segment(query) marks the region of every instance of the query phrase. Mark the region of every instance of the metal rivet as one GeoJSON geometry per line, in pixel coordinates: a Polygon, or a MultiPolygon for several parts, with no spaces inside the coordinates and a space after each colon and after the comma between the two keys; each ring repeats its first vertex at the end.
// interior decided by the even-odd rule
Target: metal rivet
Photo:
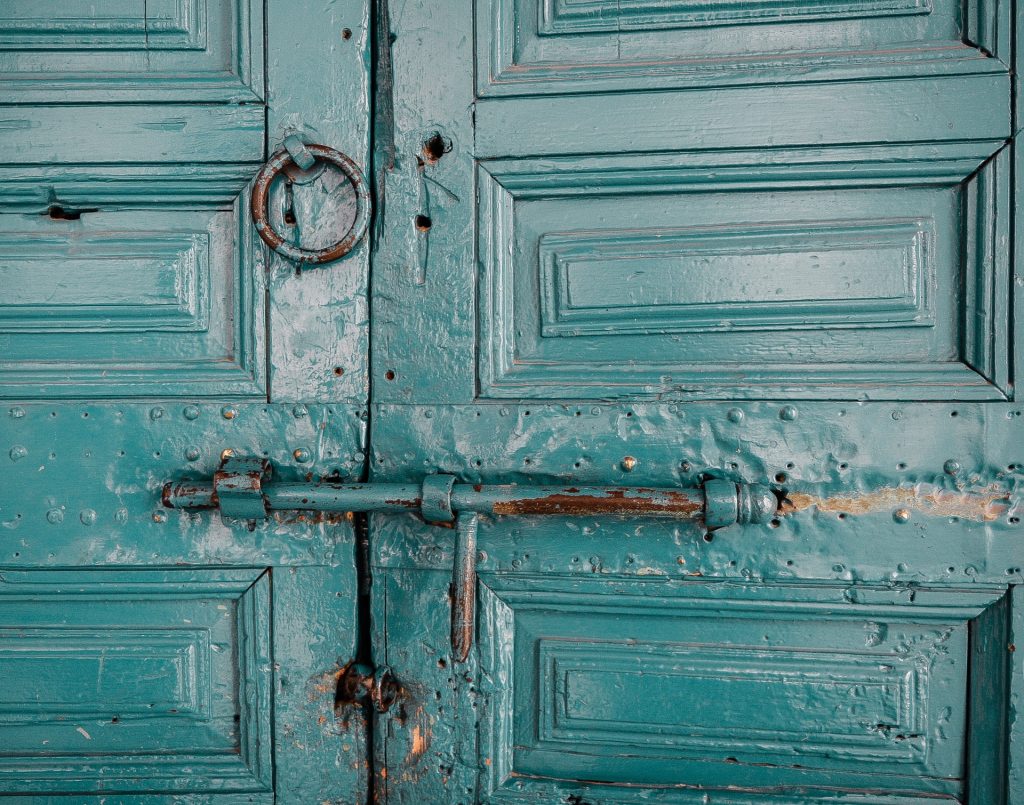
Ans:
{"type": "Polygon", "coordinates": [[[727,413],[727,417],[730,421],[734,423],[738,423],[742,421],[744,417],[744,412],[737,408],[731,408],[727,413]]]}
{"type": "Polygon", "coordinates": [[[25,417],[25,409],[19,406],[11,408],[9,413],[11,417],[17,419],[25,417]]]}
{"type": "Polygon", "coordinates": [[[224,406],[221,410],[221,414],[224,419],[230,420],[235,418],[237,414],[237,410],[230,406],[224,406]]]}
{"type": "Polygon", "coordinates": [[[792,406],[784,406],[779,413],[780,418],[786,421],[794,421],[798,415],[797,409],[792,406]]]}
{"type": "Polygon", "coordinates": [[[15,445],[10,449],[9,454],[11,461],[17,461],[26,457],[28,454],[27,448],[21,445],[15,445]]]}
{"type": "Polygon", "coordinates": [[[157,406],[151,409],[150,414],[150,419],[157,420],[163,417],[165,412],[162,407],[157,406]]]}
{"type": "Polygon", "coordinates": [[[293,456],[296,461],[301,463],[305,463],[311,461],[311,453],[306,448],[299,448],[293,451],[293,456]]]}
{"type": "Polygon", "coordinates": [[[911,518],[911,514],[909,510],[905,508],[894,510],[893,517],[894,521],[901,523],[905,523],[909,522],[911,518]]]}
{"type": "Polygon", "coordinates": [[[626,472],[630,472],[634,470],[637,464],[637,459],[631,456],[627,456],[622,459],[621,464],[622,470],[626,472]]]}
{"type": "Polygon", "coordinates": [[[47,511],[46,516],[47,521],[54,525],[62,522],[64,518],[64,514],[62,508],[53,508],[47,511]]]}
{"type": "Polygon", "coordinates": [[[201,454],[199,449],[195,447],[191,447],[186,450],[185,455],[186,460],[190,461],[194,461],[198,460],[201,454]]]}
{"type": "Polygon", "coordinates": [[[193,405],[189,405],[184,408],[183,412],[183,416],[188,420],[194,420],[198,418],[200,414],[200,410],[197,406],[193,405]]]}
{"type": "Polygon", "coordinates": [[[234,449],[228,448],[221,451],[220,456],[222,461],[234,455],[234,449]]]}
{"type": "Polygon", "coordinates": [[[955,475],[961,471],[961,464],[957,461],[953,459],[949,459],[944,464],[944,472],[950,475],[955,475]]]}
{"type": "Polygon", "coordinates": [[[428,409],[424,411],[424,417],[428,419],[433,417],[433,411],[428,409]]]}
{"type": "Polygon", "coordinates": [[[292,409],[292,414],[294,418],[300,419],[306,417],[308,413],[307,408],[303,405],[295,405],[292,409]]]}
{"type": "Polygon", "coordinates": [[[80,521],[86,526],[92,525],[96,522],[97,516],[96,512],[91,509],[85,509],[80,512],[80,521]]]}

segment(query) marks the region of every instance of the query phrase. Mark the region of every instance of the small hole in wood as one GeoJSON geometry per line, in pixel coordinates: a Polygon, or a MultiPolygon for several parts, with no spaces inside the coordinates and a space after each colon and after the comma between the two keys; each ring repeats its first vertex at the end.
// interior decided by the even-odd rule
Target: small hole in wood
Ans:
{"type": "Polygon", "coordinates": [[[351,39],[352,35],[352,31],[348,28],[344,28],[342,31],[342,39],[347,41],[347,40],[351,39]]]}
{"type": "Polygon", "coordinates": [[[285,224],[290,225],[296,225],[296,217],[293,210],[289,210],[284,213],[283,218],[285,224]]]}
{"type": "Polygon", "coordinates": [[[336,366],[333,370],[333,374],[339,377],[343,375],[344,374],[344,370],[341,366],[336,366]]]}
{"type": "Polygon", "coordinates": [[[384,375],[386,380],[391,381],[395,379],[396,373],[392,370],[387,370],[384,375]]]}
{"type": "Polygon", "coordinates": [[[47,209],[46,214],[50,219],[55,220],[73,221],[81,218],[82,210],[69,210],[59,205],[52,205],[47,209]]]}
{"type": "Polygon", "coordinates": [[[436,132],[422,144],[422,152],[427,161],[432,164],[437,162],[445,155],[451,152],[452,148],[452,144],[450,140],[442,136],[439,132],[436,132]]]}
{"type": "Polygon", "coordinates": [[[426,215],[420,214],[415,217],[415,225],[418,230],[422,232],[428,232],[432,226],[432,219],[426,215]]]}

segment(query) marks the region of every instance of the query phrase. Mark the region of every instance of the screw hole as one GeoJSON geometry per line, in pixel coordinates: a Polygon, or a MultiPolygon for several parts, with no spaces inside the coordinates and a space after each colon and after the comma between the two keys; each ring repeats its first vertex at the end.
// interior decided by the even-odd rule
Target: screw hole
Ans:
{"type": "Polygon", "coordinates": [[[348,28],[344,28],[342,31],[342,39],[347,41],[347,40],[351,39],[352,35],[352,31],[348,28]]]}
{"type": "Polygon", "coordinates": [[[283,218],[285,224],[290,225],[295,225],[297,222],[296,216],[292,210],[289,210],[284,213],[283,218]]]}
{"type": "Polygon", "coordinates": [[[426,215],[420,214],[415,217],[415,225],[418,230],[422,232],[429,232],[432,226],[432,219],[426,215]]]}
{"type": "Polygon", "coordinates": [[[396,373],[392,370],[387,370],[384,375],[386,380],[392,381],[396,378],[396,373]]]}
{"type": "Polygon", "coordinates": [[[770,528],[778,528],[781,526],[781,522],[778,518],[774,518],[769,522],[770,528]]]}
{"type": "Polygon", "coordinates": [[[703,540],[708,543],[712,542],[714,538],[713,534],[709,533],[705,533],[703,536],[703,540]]]}
{"type": "Polygon", "coordinates": [[[339,377],[343,375],[344,374],[344,370],[341,366],[336,366],[333,370],[333,374],[339,377]]]}
{"type": "Polygon", "coordinates": [[[780,472],[775,475],[776,482],[780,483],[785,483],[787,479],[787,475],[783,472],[780,472]]]}

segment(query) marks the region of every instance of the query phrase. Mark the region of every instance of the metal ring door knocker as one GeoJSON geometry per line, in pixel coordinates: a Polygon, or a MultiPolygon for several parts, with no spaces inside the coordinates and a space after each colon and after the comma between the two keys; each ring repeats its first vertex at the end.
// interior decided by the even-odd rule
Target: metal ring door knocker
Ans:
{"type": "Polygon", "coordinates": [[[345,256],[361,240],[367,229],[371,213],[371,202],[368,185],[357,165],[346,155],[325,145],[303,143],[294,137],[288,137],[284,147],[275,153],[257,175],[251,194],[251,211],[253,222],[260,237],[271,249],[289,260],[306,265],[324,264],[345,256]],[[330,246],[319,249],[306,249],[287,242],[269,223],[269,188],[276,177],[288,167],[294,165],[302,169],[309,169],[318,158],[336,167],[346,176],[356,193],[356,211],[355,218],[344,236],[330,246]]]}

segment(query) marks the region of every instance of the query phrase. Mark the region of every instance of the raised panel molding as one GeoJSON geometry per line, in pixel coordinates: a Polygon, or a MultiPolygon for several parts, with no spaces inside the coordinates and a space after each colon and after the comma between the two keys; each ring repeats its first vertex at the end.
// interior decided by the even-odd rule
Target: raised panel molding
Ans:
{"type": "Polygon", "coordinates": [[[931,0],[790,0],[762,0],[758,2],[739,4],[725,0],[634,0],[625,3],[612,0],[540,0],[540,35],[592,32],[611,32],[713,26],[719,25],[835,19],[861,19],[873,17],[931,13],[931,0]]]}
{"type": "Polygon", "coordinates": [[[211,238],[209,232],[86,232],[75,238],[56,237],[33,231],[0,231],[0,283],[6,291],[0,303],[0,333],[25,332],[51,333],[70,332],[142,332],[150,330],[194,332],[206,330],[209,325],[211,238]]]}
{"type": "Polygon", "coordinates": [[[7,681],[0,691],[0,723],[14,724],[20,716],[30,722],[66,721],[68,717],[101,719],[109,716],[109,702],[117,700],[117,719],[152,716],[154,709],[202,721],[210,718],[210,698],[201,694],[200,687],[209,681],[210,631],[180,627],[167,630],[151,630],[143,628],[88,629],[53,626],[42,628],[13,628],[0,626],[0,668],[7,681]],[[39,684],[61,666],[70,672],[59,675],[43,688],[39,684]],[[133,684],[144,679],[145,685],[133,684]]]}
{"type": "Polygon", "coordinates": [[[982,653],[979,648],[1006,639],[1008,624],[1003,590],[929,589],[914,599],[886,589],[864,587],[856,602],[843,599],[844,588],[603,579],[489,575],[481,579],[480,652],[484,697],[481,755],[486,758],[488,803],[521,803],[551,799],[562,780],[587,780],[595,799],[625,787],[667,786],[673,793],[665,802],[688,802],[694,791],[727,790],[741,801],[790,801],[796,790],[809,802],[830,801],[835,792],[869,788],[879,795],[960,799],[967,787],[998,785],[1002,767],[996,753],[967,756],[966,749],[998,738],[1002,726],[968,715],[989,672],[995,684],[985,693],[993,711],[1005,705],[1009,692],[999,652],[982,653]]]}
{"type": "Polygon", "coordinates": [[[224,570],[141,571],[135,570],[5,571],[0,587],[0,671],[8,681],[0,697],[0,791],[11,796],[50,792],[56,777],[65,793],[140,794],[271,791],[270,576],[257,569],[224,570]]]}
{"type": "Polygon", "coordinates": [[[230,397],[266,397],[263,249],[258,246],[249,221],[247,183],[251,170],[246,166],[89,167],[1,169],[0,211],[44,213],[50,206],[83,210],[80,220],[52,220],[45,214],[0,216],[0,278],[7,293],[0,308],[0,397],[39,398],[126,398],[147,396],[230,397]]]}
{"type": "Polygon", "coordinates": [[[479,378],[480,396],[543,399],[657,395],[677,398],[1006,399],[1009,395],[1009,256],[998,244],[1008,240],[1009,175],[1006,149],[977,169],[998,142],[928,147],[889,147],[765,153],[701,154],[487,161],[480,164],[479,251],[481,261],[479,378]],[[720,194],[740,191],[774,193],[780,210],[789,191],[828,190],[829,198],[854,204],[870,187],[891,200],[896,187],[913,194],[919,207],[945,203],[941,185],[956,191],[960,203],[942,210],[942,226],[927,216],[797,222],[775,211],[779,223],[720,217],[735,214],[720,194]],[[580,229],[560,227],[560,209],[578,226],[587,203],[603,218],[621,214],[599,200],[657,193],[674,218],[688,217],[694,193],[707,193],[724,212],[709,226],[580,229]],[[789,345],[761,364],[746,358],[768,349],[765,336],[784,337],[789,345]],[[803,359],[795,350],[806,333],[832,334],[803,359]],[[872,331],[889,334],[868,352],[853,350],[872,331]],[[728,276],[694,284],[687,278],[716,271],[738,275],[734,288],[728,276]],[[802,288],[816,275],[824,290],[818,299],[802,288]],[[772,295],[759,293],[770,277],[788,271],[796,276],[771,282],[772,295]],[[558,199],[574,199],[573,207],[553,207],[558,199]],[[855,273],[863,285],[847,287],[855,273]]]}
{"type": "Polygon", "coordinates": [[[767,649],[753,646],[683,645],[642,641],[571,641],[542,637],[538,642],[540,701],[554,703],[540,722],[539,743],[598,746],[707,752],[711,747],[751,757],[769,755],[791,757],[796,742],[805,757],[825,757],[838,750],[849,760],[894,762],[916,766],[923,774],[933,737],[927,733],[930,662],[920,650],[883,664],[876,652],[767,649]],[[690,702],[685,711],[669,708],[656,713],[637,711],[636,702],[646,699],[690,702]],[[719,705],[724,700],[764,701],[762,709],[740,711],[719,705]],[[857,709],[842,706],[852,698],[859,700],[857,709]]]}
{"type": "Polygon", "coordinates": [[[263,3],[259,0],[147,0],[112,0],[99,4],[78,0],[41,4],[33,0],[7,0],[0,26],[0,88],[6,97],[23,103],[112,101],[119,100],[237,102],[263,99],[263,3]]]}
{"type": "Polygon", "coordinates": [[[95,50],[128,49],[160,50],[164,49],[187,50],[203,49],[206,45],[207,0],[163,0],[159,2],[107,2],[102,6],[83,0],[63,0],[60,7],[40,5],[32,0],[7,0],[4,17],[0,22],[0,49],[95,50]]]}
{"type": "Polygon", "coordinates": [[[803,222],[747,227],[724,226],[711,228],[617,230],[545,233],[538,242],[541,277],[541,334],[547,336],[697,332],[712,330],[752,330],[926,326],[934,320],[928,292],[936,281],[930,243],[934,240],[934,221],[919,220],[803,222]],[[749,288],[751,268],[775,277],[775,296],[763,299],[752,298],[749,288]]]}
{"type": "Polygon", "coordinates": [[[954,0],[769,0],[741,4],[715,0],[633,0],[621,4],[608,0],[475,0],[477,93],[481,96],[528,95],[696,86],[711,86],[972,73],[1008,72],[1011,5],[1001,0],[961,3],[954,0]],[[755,31],[736,36],[736,26],[755,31]]]}

